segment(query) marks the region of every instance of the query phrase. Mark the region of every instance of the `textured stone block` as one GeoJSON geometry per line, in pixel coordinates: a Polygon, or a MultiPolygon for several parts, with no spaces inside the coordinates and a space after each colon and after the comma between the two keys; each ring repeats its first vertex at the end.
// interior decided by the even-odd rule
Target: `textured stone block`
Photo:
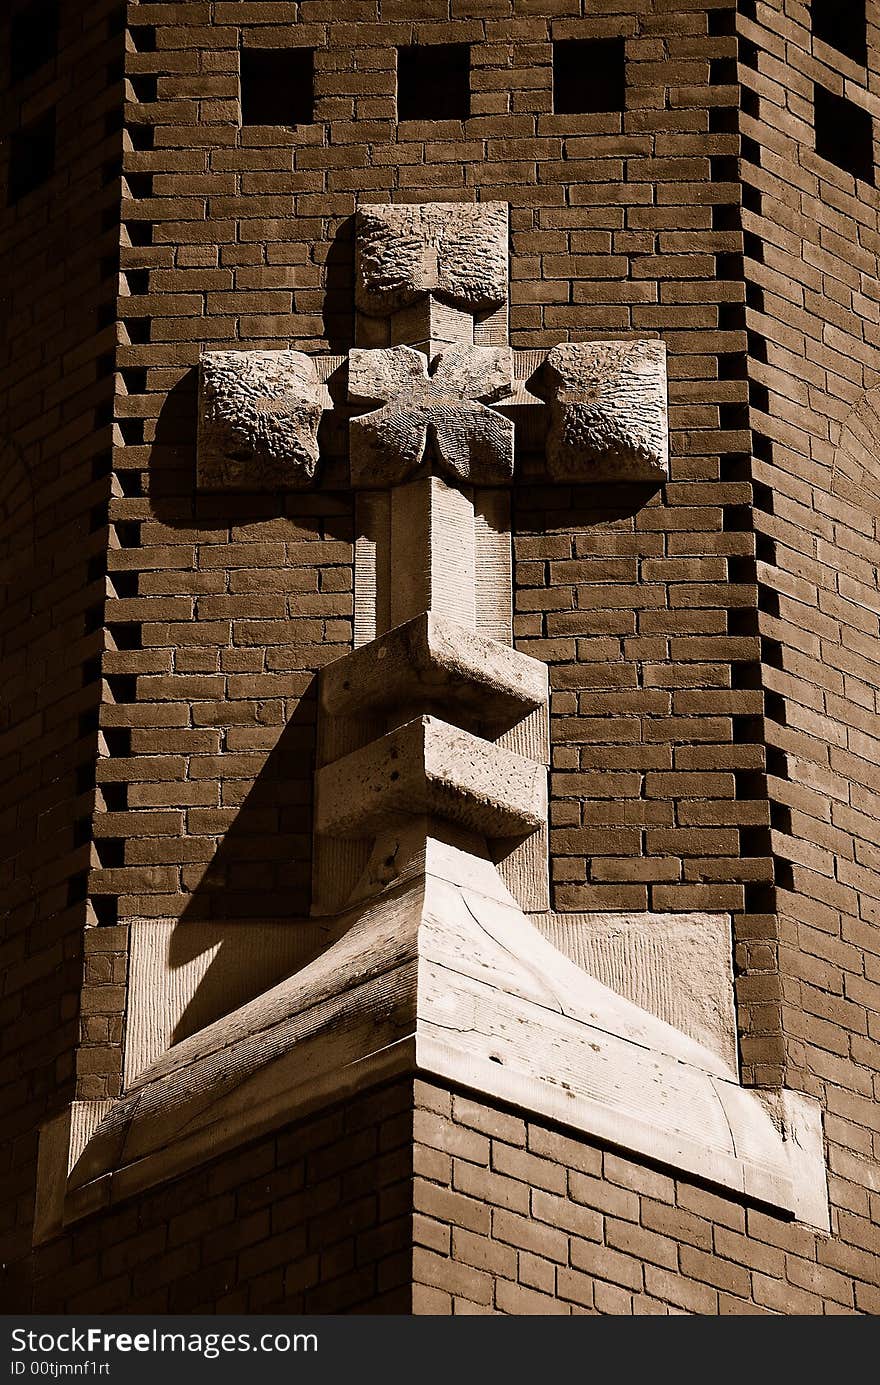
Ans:
{"type": "Polygon", "coordinates": [[[534,919],[537,927],[563,953],[604,984],[688,1035],[724,1059],[734,1074],[737,1070],[737,1036],[732,964],[733,951],[730,920],[725,914],[551,914],[534,919]]]}
{"type": "Polygon", "coordinates": [[[349,398],[354,402],[379,403],[381,407],[350,421],[350,456],[352,485],[361,489],[395,485],[419,468],[430,448],[440,469],[457,479],[479,484],[491,484],[510,479],[513,471],[514,429],[510,420],[484,406],[509,394],[513,375],[509,349],[489,347],[452,347],[440,353],[431,366],[423,353],[408,346],[398,346],[383,350],[353,349],[349,363],[349,398]]]}
{"type": "Polygon", "coordinates": [[[668,474],[668,436],[665,346],[662,342],[640,340],[561,344],[548,353],[543,382],[548,401],[547,466],[553,479],[589,482],[597,481],[661,482],[668,474]]]}
{"type": "Polygon", "coordinates": [[[307,919],[210,921],[151,918],[131,921],[124,1082],[128,1087],[146,1066],[181,1039],[202,1028],[263,991],[304,964],[326,941],[325,931],[307,919]]]}
{"type": "Polygon", "coordinates": [[[379,316],[391,314],[429,292],[473,313],[494,309],[506,303],[508,291],[508,211],[506,202],[436,203],[413,205],[363,206],[356,216],[356,304],[361,313],[379,316]]]}
{"type": "Polygon", "coordinates": [[[476,626],[476,584],[477,562],[475,517],[472,488],[454,485],[424,468],[412,481],[394,488],[390,494],[390,520],[388,554],[388,628],[396,627],[426,611],[433,611],[472,629],[476,626]]]}
{"type": "Polygon", "coordinates": [[[204,353],[200,365],[198,456],[198,485],[205,489],[285,487],[296,488],[308,485],[314,477],[318,459],[317,431],[323,409],[315,363],[303,353],[287,350],[240,352],[229,351],[204,353]]]}
{"type": "Polygon", "coordinates": [[[447,708],[455,707],[489,722],[513,722],[544,703],[548,694],[548,676],[545,664],[429,611],[324,668],[320,678],[321,707],[334,716],[419,704],[425,712],[436,702],[447,708]]]}
{"type": "Polygon", "coordinates": [[[456,511],[468,501],[469,488],[456,487],[435,476],[420,475],[413,483],[386,491],[359,491],[356,496],[355,591],[354,632],[356,647],[427,609],[432,609],[505,643],[512,643],[512,575],[511,488],[474,488],[469,536],[463,523],[455,528],[455,551],[451,552],[447,535],[456,511]],[[419,532],[438,540],[435,552],[424,549],[421,567],[411,572],[405,585],[397,580],[400,561],[420,539],[416,534],[402,541],[411,516],[415,514],[419,532]],[[453,591],[453,566],[463,573],[468,585],[453,591]],[[430,497],[409,496],[406,492],[430,486],[430,497]],[[414,603],[422,592],[430,593],[430,600],[417,607],[414,603]]]}
{"type": "Polygon", "coordinates": [[[39,1138],[34,1233],[34,1245],[39,1244],[58,1236],[62,1229],[64,1196],[67,1178],[96,1128],[113,1106],[112,1099],[73,1101],[41,1128],[39,1138]]]}
{"type": "Polygon", "coordinates": [[[421,716],[317,772],[316,779],[316,831],[322,834],[343,837],[375,836],[382,830],[403,824],[413,816],[436,816],[490,838],[513,836],[536,830],[546,818],[546,770],[534,762],[430,716],[421,716]]]}

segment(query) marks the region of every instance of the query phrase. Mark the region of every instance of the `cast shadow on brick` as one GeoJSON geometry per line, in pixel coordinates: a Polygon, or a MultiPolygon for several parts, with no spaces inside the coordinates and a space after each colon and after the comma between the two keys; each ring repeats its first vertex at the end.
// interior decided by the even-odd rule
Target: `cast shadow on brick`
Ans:
{"type": "MultiPolygon", "coordinates": [[[[277,743],[243,801],[234,820],[173,929],[168,962],[176,969],[219,944],[215,955],[173,1032],[176,1043],[253,997],[240,975],[240,953],[229,945],[233,929],[249,923],[288,923],[294,929],[308,918],[311,886],[312,804],[315,746],[316,703],[315,678],[281,733],[277,743]],[[190,925],[200,923],[197,933],[190,925]]],[[[323,946],[310,929],[303,939],[302,966],[323,946]]],[[[291,973],[292,967],[282,965],[282,972],[269,985],[291,973]]]]}
{"type": "Polygon", "coordinates": [[[610,483],[559,485],[546,483],[541,459],[530,457],[528,471],[521,470],[513,489],[514,511],[513,536],[564,532],[579,533],[611,526],[620,527],[624,521],[634,519],[661,490],[659,483],[610,483]]]}
{"type": "Polygon", "coordinates": [[[0,1078],[0,1107],[5,1115],[0,1151],[0,1303],[5,1313],[30,1311],[30,1217],[35,1179],[39,1122],[59,1113],[75,1094],[75,1071],[71,1059],[77,1039],[83,969],[84,875],[89,853],[82,827],[88,822],[94,780],[90,772],[96,733],[91,728],[98,690],[95,661],[82,658],[91,645],[79,636],[90,597],[89,513],[66,515],[52,553],[56,567],[46,561],[45,536],[70,497],[46,499],[58,491],[57,459],[38,460],[15,441],[12,405],[4,422],[9,433],[0,445],[0,731],[5,739],[4,791],[0,808],[0,875],[4,887],[0,936],[9,960],[4,995],[5,1060],[0,1078]],[[63,573],[66,614],[50,632],[46,593],[63,573]],[[42,949],[50,964],[33,968],[42,949]]]}
{"type": "MultiPolygon", "coordinates": [[[[286,517],[318,538],[346,540],[351,539],[352,503],[341,459],[328,444],[333,426],[328,419],[322,420],[319,437],[322,455],[315,484],[308,490],[237,489],[214,493],[197,489],[198,370],[193,366],[169,392],[156,421],[155,439],[149,451],[147,488],[152,515],[164,525],[188,529],[196,525],[206,532],[206,542],[216,542],[210,531],[229,531],[235,526],[286,517]],[[322,505],[315,502],[316,493],[328,502],[322,505]],[[340,505],[338,491],[344,491],[344,502],[340,505]]],[[[334,399],[344,396],[347,382],[338,370],[328,384],[334,399]]]]}
{"type": "Polygon", "coordinates": [[[325,336],[330,354],[345,354],[354,343],[354,298],[355,282],[354,267],[355,217],[349,216],[341,223],[329,247],[325,263],[325,290],[322,317],[325,336]]]}
{"type": "MultiPolygon", "coordinates": [[[[5,621],[15,620],[16,602],[24,597],[38,571],[36,523],[37,525],[37,490],[50,479],[39,475],[28,463],[22,450],[12,438],[0,441],[0,590],[3,594],[2,612],[5,621]]],[[[0,717],[11,710],[4,699],[0,717]]]]}

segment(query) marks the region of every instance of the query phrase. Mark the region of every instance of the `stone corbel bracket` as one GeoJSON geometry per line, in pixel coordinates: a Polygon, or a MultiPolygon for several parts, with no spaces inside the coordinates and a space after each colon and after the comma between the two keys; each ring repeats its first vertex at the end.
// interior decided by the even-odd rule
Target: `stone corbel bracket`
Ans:
{"type": "Polygon", "coordinates": [[[370,711],[386,714],[397,706],[407,707],[422,704],[425,711],[456,706],[460,715],[504,728],[544,704],[548,693],[548,674],[546,664],[434,613],[425,612],[390,631],[381,638],[324,667],[321,677],[322,709],[334,717],[354,717],[370,711]]]}
{"type": "Polygon", "coordinates": [[[315,823],[314,914],[332,914],[381,885],[381,859],[399,860],[399,840],[413,822],[440,822],[478,835],[487,844],[508,882],[528,908],[542,907],[545,894],[548,744],[545,734],[549,691],[546,665],[430,608],[394,627],[323,669],[319,677],[319,766],[316,776],[315,823]]]}
{"type": "Polygon", "coordinates": [[[820,1107],[795,1092],[764,1093],[743,1089],[722,1059],[586,975],[533,930],[472,838],[445,844],[426,837],[416,868],[338,921],[338,942],[276,988],[171,1049],[147,1068],[100,1122],[72,1168],[56,1216],[68,1225],[366,1088],[405,1075],[421,1075],[524,1110],[588,1137],[768,1207],[827,1232],[829,1225],[820,1107]]]}

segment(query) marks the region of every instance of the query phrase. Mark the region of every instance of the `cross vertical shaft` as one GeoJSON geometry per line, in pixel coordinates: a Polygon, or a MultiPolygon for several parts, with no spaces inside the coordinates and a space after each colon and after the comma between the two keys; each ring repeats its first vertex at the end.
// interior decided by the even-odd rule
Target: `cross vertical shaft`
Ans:
{"type": "Polygon", "coordinates": [[[349,361],[349,398],[378,406],[350,422],[352,482],[358,486],[355,579],[355,654],[326,670],[321,681],[321,767],[318,777],[315,904],[318,911],[342,908],[349,890],[362,894],[387,877],[367,866],[370,859],[401,864],[400,838],[408,823],[422,823],[416,835],[454,829],[490,839],[496,859],[520,861],[519,875],[532,881],[533,907],[546,906],[546,672],[513,649],[509,481],[513,468],[513,422],[490,406],[512,392],[511,353],[505,345],[474,343],[506,332],[506,215],[496,207],[467,209],[463,220],[493,251],[481,323],[472,302],[452,306],[439,296],[441,279],[454,290],[454,277],[441,253],[418,257],[418,286],[393,288],[393,249],[381,242],[390,216],[393,229],[448,242],[458,208],[369,209],[358,237],[358,342],[387,343],[353,349],[349,361]],[[378,701],[339,722],[339,686],[348,662],[351,678],[365,680],[364,669],[383,660],[386,674],[378,701]],[[507,665],[523,664],[531,692],[500,707],[493,663],[496,642],[504,642],[507,665]],[[344,812],[355,784],[369,785],[360,816],[344,812]],[[370,825],[377,830],[371,859],[369,833],[353,835],[370,825]],[[376,264],[382,268],[381,290],[373,280],[376,264]],[[532,859],[523,869],[524,847],[532,859]]]}

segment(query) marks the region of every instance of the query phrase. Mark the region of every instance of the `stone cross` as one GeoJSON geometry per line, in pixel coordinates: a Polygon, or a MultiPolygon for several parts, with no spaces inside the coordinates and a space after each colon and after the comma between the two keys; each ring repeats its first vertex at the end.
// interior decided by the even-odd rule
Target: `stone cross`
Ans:
{"type": "MultiPolygon", "coordinates": [[[[526,915],[547,910],[548,671],[544,663],[512,648],[510,481],[523,451],[541,450],[551,481],[662,480],[666,470],[666,394],[661,345],[642,341],[570,343],[542,352],[512,352],[507,341],[507,207],[492,204],[362,208],[357,223],[357,343],[344,361],[289,352],[207,353],[201,363],[200,484],[222,489],[308,485],[319,464],[318,427],[326,413],[342,425],[356,505],[354,649],[320,671],[313,906],[326,947],[276,986],[164,1054],[110,1107],[72,1171],[58,1219],[74,1220],[375,1084],[414,1074],[546,1120],[799,1216],[827,1233],[829,1223],[820,1109],[798,1093],[757,1094],[740,1088],[734,1063],[605,987],[557,949],[526,915]]],[[[66,1163],[72,1137],[62,1129],[57,1144],[66,1163]]]]}
{"type": "Polygon", "coordinates": [[[327,415],[347,442],[350,483],[356,494],[354,651],[321,671],[313,912],[330,914],[381,889],[399,867],[402,833],[439,822],[491,855],[509,889],[526,911],[547,909],[546,766],[549,761],[547,668],[513,649],[510,489],[518,456],[542,451],[551,482],[661,482],[668,473],[665,358],[662,342],[640,339],[559,344],[548,352],[513,351],[508,343],[508,209],[505,203],[363,206],[356,220],[356,344],[346,357],[312,357],[297,351],[206,352],[201,361],[197,484],[211,490],[300,488],[314,483],[319,463],[318,427],[327,415]]]}

